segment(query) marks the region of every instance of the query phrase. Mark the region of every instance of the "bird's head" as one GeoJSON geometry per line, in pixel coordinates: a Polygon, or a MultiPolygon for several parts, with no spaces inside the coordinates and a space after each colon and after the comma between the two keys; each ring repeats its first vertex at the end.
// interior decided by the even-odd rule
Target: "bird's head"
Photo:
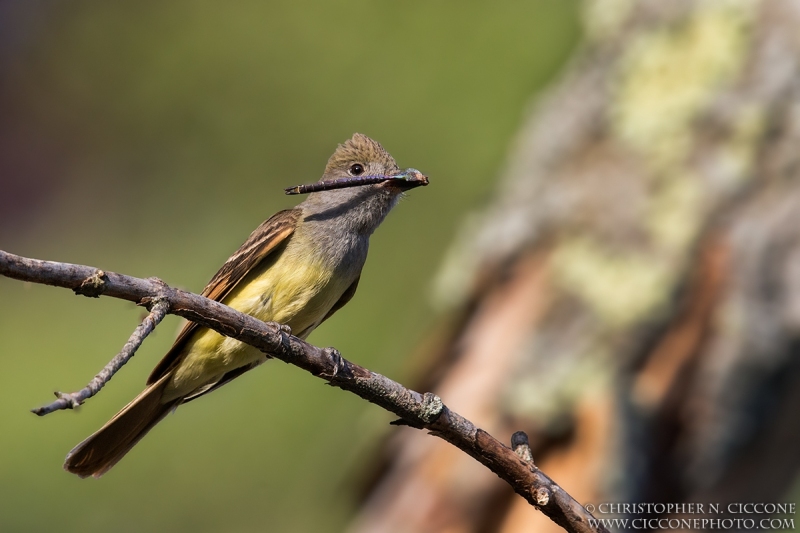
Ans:
{"type": "Polygon", "coordinates": [[[392,156],[377,141],[357,132],[349,139],[338,147],[329,159],[320,182],[372,176],[383,176],[387,178],[404,175],[411,176],[416,179],[394,179],[383,182],[312,193],[302,205],[316,213],[316,219],[326,213],[331,216],[346,211],[353,211],[353,216],[371,233],[396,203],[403,192],[418,186],[427,184],[427,179],[416,169],[400,169],[392,156]]]}

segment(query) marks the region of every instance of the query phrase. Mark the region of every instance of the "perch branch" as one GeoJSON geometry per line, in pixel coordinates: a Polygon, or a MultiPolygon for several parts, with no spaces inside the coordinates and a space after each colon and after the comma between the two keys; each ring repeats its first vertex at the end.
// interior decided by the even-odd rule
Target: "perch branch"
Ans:
{"type": "Polygon", "coordinates": [[[166,312],[178,315],[257,348],[284,362],[295,365],[399,416],[407,425],[426,430],[459,448],[480,462],[505,481],[519,494],[567,531],[578,533],[607,531],[590,513],[534,465],[490,435],[444,405],[441,399],[432,393],[419,394],[388,378],[346,360],[334,349],[313,346],[290,334],[288,328],[274,323],[265,323],[202,296],[169,287],[158,279],[141,279],[96,269],[92,267],[24,258],[0,250],[0,274],[14,279],[69,288],[77,293],[96,297],[101,294],[134,302],[152,309],[163,304],[166,312]]]}

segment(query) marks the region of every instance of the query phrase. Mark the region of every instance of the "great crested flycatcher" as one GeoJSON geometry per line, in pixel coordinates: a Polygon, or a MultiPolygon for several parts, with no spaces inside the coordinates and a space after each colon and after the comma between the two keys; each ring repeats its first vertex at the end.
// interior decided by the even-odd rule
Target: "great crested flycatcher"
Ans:
{"type": "MultiPolygon", "coordinates": [[[[348,302],[354,295],[368,251],[369,237],[396,204],[404,190],[427,183],[427,179],[413,168],[404,172],[417,178],[407,181],[398,179],[360,186],[315,192],[293,209],[278,212],[259,226],[219,270],[201,294],[259,319],[288,325],[296,336],[304,339],[320,324],[348,302]]],[[[268,356],[255,348],[190,322],[181,331],[172,347],[152,372],[143,391],[100,429],[78,445],[66,456],[65,469],[82,477],[101,476],[117,463],[146,433],[176,407],[212,391],[266,361],[268,356]]],[[[352,138],[339,146],[329,160],[320,183],[365,176],[396,176],[402,174],[392,157],[378,142],[356,133],[352,138]]]]}

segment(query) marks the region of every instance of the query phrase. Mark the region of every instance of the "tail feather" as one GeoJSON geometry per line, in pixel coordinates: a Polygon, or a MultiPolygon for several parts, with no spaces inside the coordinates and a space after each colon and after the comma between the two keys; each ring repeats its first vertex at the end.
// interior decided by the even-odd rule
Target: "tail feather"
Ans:
{"type": "Polygon", "coordinates": [[[181,401],[177,400],[166,403],[161,402],[162,394],[169,378],[169,373],[148,387],[96,432],[83,441],[70,451],[66,458],[64,469],[83,478],[90,476],[100,477],[116,464],[142,438],[181,401]]]}

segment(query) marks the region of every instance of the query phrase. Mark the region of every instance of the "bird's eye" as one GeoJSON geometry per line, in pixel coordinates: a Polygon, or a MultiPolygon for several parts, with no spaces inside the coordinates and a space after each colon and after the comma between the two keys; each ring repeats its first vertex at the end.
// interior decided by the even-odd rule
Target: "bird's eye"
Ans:
{"type": "Polygon", "coordinates": [[[348,171],[349,174],[353,176],[358,176],[364,173],[364,167],[360,164],[356,163],[356,164],[351,165],[348,171]]]}

